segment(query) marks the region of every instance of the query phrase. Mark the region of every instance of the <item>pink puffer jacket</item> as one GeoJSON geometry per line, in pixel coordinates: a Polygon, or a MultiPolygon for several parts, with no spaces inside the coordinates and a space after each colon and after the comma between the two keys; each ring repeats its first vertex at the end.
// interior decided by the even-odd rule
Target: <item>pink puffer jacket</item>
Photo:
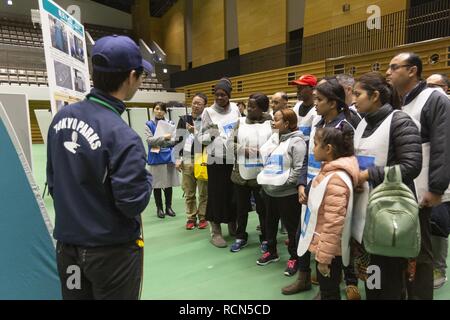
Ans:
{"type": "MultiPolygon", "coordinates": [[[[350,191],[346,184],[338,175],[334,175],[329,182],[321,205],[319,210],[315,234],[309,247],[309,251],[315,254],[316,259],[319,263],[330,264],[335,256],[341,256],[341,240],[348,203],[350,195],[350,191]]],[[[353,181],[353,186],[357,185],[359,173],[359,167],[356,157],[343,157],[328,163],[324,162],[317,178],[313,181],[312,186],[316,187],[325,177],[338,171],[346,171],[350,176],[353,181]]]]}

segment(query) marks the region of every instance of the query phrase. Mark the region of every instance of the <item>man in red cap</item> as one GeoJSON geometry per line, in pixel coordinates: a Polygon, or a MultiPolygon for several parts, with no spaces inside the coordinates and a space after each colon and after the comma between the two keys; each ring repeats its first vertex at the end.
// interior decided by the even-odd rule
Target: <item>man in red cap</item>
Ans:
{"type": "Polygon", "coordinates": [[[313,91],[317,83],[317,78],[312,75],[307,74],[302,76],[298,79],[291,82],[289,84],[297,86],[297,95],[298,101],[296,105],[294,106],[294,110],[298,117],[298,123],[299,129],[304,135],[306,141],[308,141],[310,136],[313,119],[317,114],[314,106],[314,102],[313,91]]]}

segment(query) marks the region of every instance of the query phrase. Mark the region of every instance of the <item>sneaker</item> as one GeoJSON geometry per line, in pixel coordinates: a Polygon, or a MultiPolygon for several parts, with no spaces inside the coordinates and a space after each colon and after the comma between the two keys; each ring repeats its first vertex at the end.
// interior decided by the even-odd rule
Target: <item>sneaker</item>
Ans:
{"type": "Polygon", "coordinates": [[[436,269],[435,269],[433,273],[434,275],[434,289],[438,289],[442,287],[447,281],[447,278],[445,274],[444,274],[440,271],[436,269]]]}
{"type": "Polygon", "coordinates": [[[260,246],[261,253],[263,253],[263,254],[267,252],[268,252],[268,243],[267,241],[263,241],[260,246]]]}
{"type": "Polygon", "coordinates": [[[231,245],[230,250],[232,252],[239,252],[240,250],[248,245],[248,242],[246,240],[242,239],[236,239],[236,241],[231,245]]]}
{"type": "Polygon", "coordinates": [[[208,222],[205,220],[200,220],[198,225],[198,229],[206,229],[208,226],[208,222]]]}
{"type": "Polygon", "coordinates": [[[186,230],[191,230],[195,229],[196,225],[196,222],[192,220],[188,220],[186,224],[186,230]]]}
{"type": "Polygon", "coordinates": [[[358,287],[354,285],[348,285],[346,288],[346,292],[347,300],[361,300],[361,296],[358,287]]]}
{"type": "Polygon", "coordinates": [[[272,262],[276,262],[280,260],[280,259],[277,253],[273,254],[268,251],[269,252],[264,253],[257,261],[256,263],[261,266],[264,266],[272,262]]]}
{"type": "Polygon", "coordinates": [[[289,259],[287,263],[287,266],[284,272],[284,275],[288,276],[292,276],[296,274],[298,269],[298,260],[296,259],[289,259]]]}

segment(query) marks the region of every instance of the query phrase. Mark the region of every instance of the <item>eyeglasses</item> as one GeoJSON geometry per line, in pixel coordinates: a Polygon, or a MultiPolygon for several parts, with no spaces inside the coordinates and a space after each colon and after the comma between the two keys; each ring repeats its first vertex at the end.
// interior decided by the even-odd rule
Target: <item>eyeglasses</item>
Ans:
{"type": "Polygon", "coordinates": [[[193,101],[192,106],[204,106],[205,104],[204,103],[194,102],[193,101]]]}
{"type": "Polygon", "coordinates": [[[413,66],[408,64],[400,65],[396,64],[392,64],[388,66],[388,70],[389,69],[393,71],[394,71],[398,70],[399,68],[406,67],[411,67],[413,66]]]}

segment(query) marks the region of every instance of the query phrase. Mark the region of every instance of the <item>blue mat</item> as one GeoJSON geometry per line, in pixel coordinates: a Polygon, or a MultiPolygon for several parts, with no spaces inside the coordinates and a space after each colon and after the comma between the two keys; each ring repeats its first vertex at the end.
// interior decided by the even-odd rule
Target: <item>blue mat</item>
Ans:
{"type": "Polygon", "coordinates": [[[54,244],[50,234],[52,228],[47,216],[46,210],[39,195],[39,191],[35,184],[27,162],[2,105],[0,104],[0,248],[1,255],[0,268],[0,299],[4,300],[17,299],[23,300],[38,299],[44,299],[48,300],[61,299],[60,283],[57,273],[55,250],[54,244]]]}

